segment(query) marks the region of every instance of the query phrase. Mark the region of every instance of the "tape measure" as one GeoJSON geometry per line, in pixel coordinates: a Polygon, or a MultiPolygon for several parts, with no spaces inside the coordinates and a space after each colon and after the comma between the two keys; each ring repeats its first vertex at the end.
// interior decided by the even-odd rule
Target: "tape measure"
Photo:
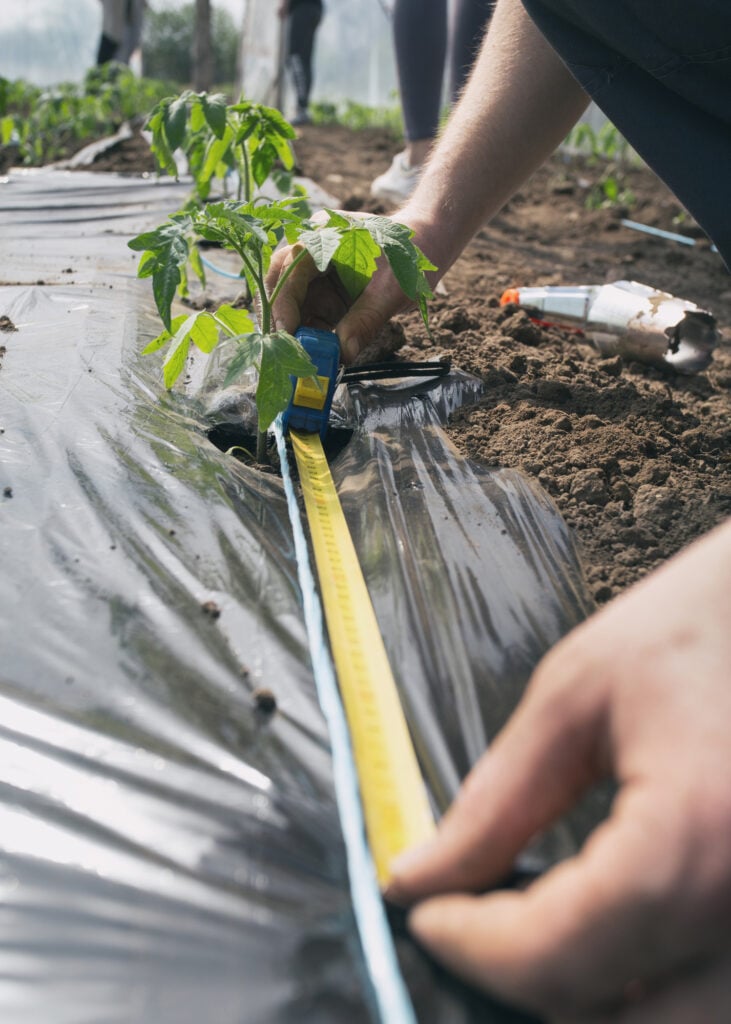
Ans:
{"type": "Polygon", "coordinates": [[[390,861],[404,850],[427,840],[434,833],[434,819],[374,610],[322,446],[339,362],[339,341],[333,333],[305,328],[296,334],[317,367],[317,383],[293,379],[293,397],[282,421],[293,447],[299,472],[332,654],[347,720],[358,777],[368,840],[380,885],[388,882],[390,861]]]}
{"type": "Polygon", "coordinates": [[[319,434],[289,433],[300,476],[332,653],[349,728],[358,775],[369,843],[380,885],[387,883],[391,860],[406,849],[430,838],[435,829],[433,815],[381,634],[357,556],[328,465],[319,434]]]}

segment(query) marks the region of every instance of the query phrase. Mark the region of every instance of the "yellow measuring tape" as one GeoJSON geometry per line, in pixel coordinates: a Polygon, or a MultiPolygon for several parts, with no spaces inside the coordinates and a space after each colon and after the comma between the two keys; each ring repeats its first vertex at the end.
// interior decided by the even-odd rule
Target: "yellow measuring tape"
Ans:
{"type": "Polygon", "coordinates": [[[348,723],[359,781],[368,838],[380,885],[384,885],[389,879],[389,865],[393,858],[407,848],[427,840],[434,832],[434,819],[379,628],[319,435],[291,431],[289,435],[298,465],[332,653],[348,723]]]}

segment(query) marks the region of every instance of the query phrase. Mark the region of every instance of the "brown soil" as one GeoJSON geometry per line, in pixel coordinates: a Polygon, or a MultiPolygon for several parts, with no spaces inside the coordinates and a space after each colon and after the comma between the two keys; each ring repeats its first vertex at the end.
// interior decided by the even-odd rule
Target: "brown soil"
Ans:
{"type": "MultiPolygon", "coordinates": [[[[488,390],[479,405],[457,414],[450,429],[456,446],[472,458],[493,465],[517,467],[540,482],[556,502],[580,542],[591,590],[601,604],[731,513],[731,278],[709,243],[665,187],[644,167],[623,171],[623,185],[636,196],[632,207],[586,210],[586,198],[602,169],[556,157],[537,173],[492,223],[483,228],[445,279],[447,293],[432,302],[433,338],[429,338],[416,313],[400,317],[407,342],[402,354],[419,360],[449,354],[455,366],[484,377],[488,390]],[[535,326],[522,311],[497,304],[504,288],[521,285],[602,283],[630,278],[688,299],[713,312],[724,334],[709,370],[687,378],[614,357],[602,358],[582,339],[535,326]],[[624,217],[697,238],[694,248],[642,235],[619,224],[624,217]]],[[[299,171],[338,197],[343,208],[387,212],[368,195],[370,180],[387,166],[399,143],[380,129],[354,132],[339,126],[304,126],[295,145],[299,171]]]]}

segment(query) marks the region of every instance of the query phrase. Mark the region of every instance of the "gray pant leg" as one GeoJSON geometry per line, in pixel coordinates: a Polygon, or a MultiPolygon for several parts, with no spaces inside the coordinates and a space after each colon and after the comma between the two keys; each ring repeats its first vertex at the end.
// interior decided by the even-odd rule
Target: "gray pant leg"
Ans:
{"type": "Polygon", "coordinates": [[[410,141],[435,137],[437,133],[447,44],[447,0],[396,0],[393,16],[393,30],[399,83],[406,138],[410,141]]]}
{"type": "Polygon", "coordinates": [[[297,5],[289,16],[287,42],[287,65],[294,81],[298,107],[304,109],[308,106],[313,77],[312,62],[315,34],[322,15],[322,9],[319,3],[305,3],[297,5]]]}
{"type": "Polygon", "coordinates": [[[450,50],[450,95],[452,103],[456,100],[468,76],[481,43],[485,29],[494,7],[495,0],[456,0],[451,21],[450,50]]]}
{"type": "Polygon", "coordinates": [[[450,96],[452,101],[456,98],[469,72],[493,7],[494,0],[456,0],[449,26],[447,0],[396,0],[393,18],[394,39],[406,139],[410,141],[436,137],[438,128],[449,33],[450,96]]]}

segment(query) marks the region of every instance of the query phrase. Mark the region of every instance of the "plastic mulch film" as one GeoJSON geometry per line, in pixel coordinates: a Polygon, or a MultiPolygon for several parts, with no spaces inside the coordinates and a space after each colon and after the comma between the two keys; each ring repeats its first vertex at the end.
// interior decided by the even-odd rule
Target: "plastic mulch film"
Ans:
{"type": "MultiPolygon", "coordinates": [[[[377,1020],[354,923],[326,729],[312,679],[285,498],[279,476],[261,473],[219,450],[207,437],[213,427],[240,421],[229,410],[248,405],[240,387],[223,393],[216,385],[216,359],[209,374],[193,365],[188,385],[175,394],[163,391],[156,357],[140,357],[141,347],[157,330],[146,282],[137,282],[126,240],[173,208],[169,186],[97,175],[11,175],[0,188],[2,274],[0,311],[16,329],[1,336],[0,399],[0,1015],[11,1024],[219,1024],[377,1020]],[[251,698],[264,687],[276,698],[277,712],[267,713],[251,698]]],[[[503,722],[540,655],[590,610],[566,528],[545,495],[515,473],[478,469],[455,455],[441,429],[447,413],[480,385],[460,374],[407,387],[355,385],[340,403],[340,426],[354,432],[331,464],[436,806],[445,807],[462,776],[503,722]]],[[[435,967],[401,934],[397,950],[420,1024],[525,1020],[469,990],[435,967]]],[[[563,824],[535,853],[546,861],[574,850],[588,821],[563,824]]]]}

